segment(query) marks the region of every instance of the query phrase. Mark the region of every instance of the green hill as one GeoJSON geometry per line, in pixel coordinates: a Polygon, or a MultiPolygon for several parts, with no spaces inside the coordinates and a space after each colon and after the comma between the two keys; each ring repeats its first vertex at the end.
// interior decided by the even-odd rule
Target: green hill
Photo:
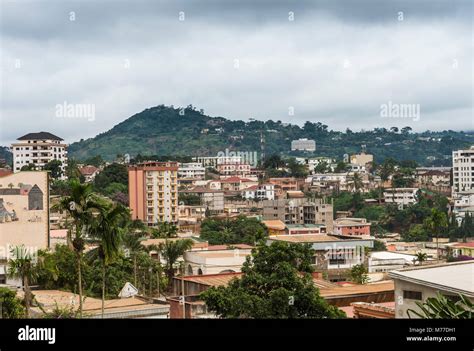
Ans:
{"type": "Polygon", "coordinates": [[[117,154],[142,155],[195,156],[214,156],[219,152],[227,149],[237,151],[260,151],[260,139],[262,132],[265,137],[265,155],[276,153],[295,156],[304,154],[290,151],[291,140],[302,138],[316,139],[317,149],[313,156],[329,156],[341,158],[345,153],[349,154],[359,152],[363,144],[368,152],[374,154],[378,163],[388,156],[401,160],[414,160],[425,165],[449,165],[452,150],[467,147],[474,143],[474,133],[453,131],[413,133],[408,129],[393,129],[377,128],[371,131],[353,132],[349,130],[342,132],[329,130],[327,126],[321,123],[306,122],[303,127],[278,121],[234,121],[219,117],[210,117],[197,110],[191,105],[183,109],[159,105],[145,110],[132,116],[111,129],[92,138],[71,144],[69,148],[69,156],[81,160],[100,154],[104,159],[113,160],[117,154]]]}

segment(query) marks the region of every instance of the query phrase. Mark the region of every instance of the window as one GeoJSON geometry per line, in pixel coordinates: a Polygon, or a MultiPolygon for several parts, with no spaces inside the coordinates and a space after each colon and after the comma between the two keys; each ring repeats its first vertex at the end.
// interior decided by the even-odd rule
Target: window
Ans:
{"type": "Polygon", "coordinates": [[[405,299],[418,300],[422,300],[422,293],[417,291],[410,291],[404,290],[403,293],[403,298],[405,299]]]}

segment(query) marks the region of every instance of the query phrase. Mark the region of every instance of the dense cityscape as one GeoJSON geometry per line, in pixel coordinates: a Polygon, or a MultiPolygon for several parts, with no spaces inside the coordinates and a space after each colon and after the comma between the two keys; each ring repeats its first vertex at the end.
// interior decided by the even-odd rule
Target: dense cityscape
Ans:
{"type": "Polygon", "coordinates": [[[0,216],[2,257],[0,273],[3,318],[379,318],[470,318],[473,306],[474,226],[471,213],[474,209],[474,147],[452,151],[451,167],[423,167],[413,161],[388,158],[378,164],[364,144],[356,154],[346,154],[340,159],[317,156],[317,141],[306,138],[290,141],[288,151],[301,156],[265,155],[265,138],[262,132],[261,148],[255,152],[223,150],[215,156],[188,156],[173,158],[123,154],[108,162],[99,155],[80,160],[68,157],[68,145],[57,135],[45,131],[25,134],[11,145],[12,164],[4,160],[0,173],[0,216]]]}

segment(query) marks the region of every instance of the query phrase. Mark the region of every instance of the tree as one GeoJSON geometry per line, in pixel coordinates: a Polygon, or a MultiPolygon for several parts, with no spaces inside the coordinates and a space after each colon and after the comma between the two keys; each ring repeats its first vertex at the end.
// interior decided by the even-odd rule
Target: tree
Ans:
{"type": "Polygon", "coordinates": [[[138,280],[137,273],[138,268],[137,265],[137,259],[139,254],[145,252],[145,248],[140,241],[144,240],[144,234],[140,231],[137,232],[133,230],[133,226],[123,237],[123,244],[128,254],[132,259],[133,263],[134,286],[137,287],[138,280]]]}
{"type": "Polygon", "coordinates": [[[108,185],[115,183],[119,183],[125,185],[128,190],[128,175],[127,166],[122,164],[114,163],[107,166],[95,177],[94,182],[94,188],[101,193],[104,192],[108,185]]]}
{"type": "Polygon", "coordinates": [[[90,232],[90,243],[97,246],[96,248],[88,252],[89,257],[98,257],[102,265],[102,304],[101,309],[103,319],[104,315],[105,291],[105,278],[107,266],[117,258],[119,252],[123,229],[130,217],[129,209],[119,204],[109,208],[101,208],[98,215],[94,220],[90,232]]]}
{"type": "Polygon", "coordinates": [[[315,173],[322,174],[329,172],[329,166],[327,162],[325,161],[321,161],[315,166],[314,171],[315,173]]]}
{"type": "Polygon", "coordinates": [[[356,192],[360,192],[359,191],[363,186],[363,182],[361,177],[359,173],[355,172],[353,176],[350,177],[350,179],[352,183],[353,187],[356,192]]]}
{"type": "Polygon", "coordinates": [[[427,260],[428,256],[427,254],[420,251],[415,254],[415,258],[414,261],[419,262],[419,263],[421,266],[423,262],[427,260]]]}
{"type": "Polygon", "coordinates": [[[21,302],[21,300],[16,296],[16,292],[8,288],[0,287],[0,318],[7,319],[15,319],[22,318],[25,313],[25,309],[21,302]]]}
{"type": "Polygon", "coordinates": [[[359,264],[352,267],[350,272],[350,276],[352,281],[358,284],[365,284],[367,283],[369,279],[368,275],[368,271],[364,264],[359,264]]]}
{"type": "Polygon", "coordinates": [[[30,284],[37,280],[38,274],[38,270],[36,254],[31,252],[24,245],[13,247],[11,251],[13,257],[8,262],[8,276],[21,279],[23,287],[25,311],[26,318],[30,318],[30,307],[33,300],[33,296],[31,292],[30,284]]]}
{"type": "Polygon", "coordinates": [[[246,244],[253,245],[260,240],[265,238],[267,235],[267,229],[262,222],[255,218],[248,218],[242,215],[234,219],[217,220],[210,218],[206,218],[201,225],[201,238],[208,241],[211,245],[232,244],[246,244]]]}
{"type": "Polygon", "coordinates": [[[459,294],[459,301],[455,301],[451,298],[445,296],[438,292],[436,297],[430,297],[424,302],[415,302],[419,309],[418,312],[412,309],[406,310],[410,319],[413,315],[420,318],[427,319],[470,319],[474,318],[474,303],[469,300],[466,296],[459,294]]]}
{"type": "Polygon", "coordinates": [[[166,222],[162,222],[158,224],[158,228],[153,228],[152,231],[152,237],[155,238],[174,238],[178,236],[178,230],[177,226],[172,223],[166,222]]]}
{"type": "Polygon", "coordinates": [[[93,219],[93,211],[103,209],[104,204],[92,190],[92,184],[82,184],[75,179],[70,182],[71,192],[69,196],[63,197],[57,205],[53,206],[53,210],[65,211],[72,220],[72,226],[68,229],[67,242],[75,250],[78,278],[79,308],[79,315],[82,319],[82,297],[83,293],[82,288],[82,257],[85,246],[85,238],[92,223],[93,219]],[[72,231],[75,237],[72,240],[72,231]]]}
{"type": "Polygon", "coordinates": [[[91,165],[97,167],[98,167],[102,166],[105,162],[101,156],[99,155],[98,155],[91,157],[87,158],[84,162],[85,165],[91,165]]]}
{"type": "Polygon", "coordinates": [[[222,318],[344,318],[345,314],[335,307],[328,304],[319,294],[319,290],[315,287],[310,273],[312,272],[311,261],[314,252],[309,245],[275,242],[268,246],[264,244],[259,245],[246,260],[242,268],[243,276],[232,280],[227,287],[211,287],[200,295],[210,310],[222,318]]]}
{"type": "Polygon", "coordinates": [[[58,160],[51,160],[45,165],[43,169],[51,172],[51,176],[53,179],[57,179],[61,177],[62,177],[63,173],[62,168],[62,162],[58,160]]]}
{"type": "Polygon", "coordinates": [[[191,249],[193,245],[193,241],[190,239],[174,240],[170,240],[166,239],[165,242],[160,244],[159,247],[160,252],[164,260],[166,261],[165,270],[168,280],[169,287],[171,286],[175,271],[175,264],[180,257],[187,251],[191,249]]]}
{"type": "Polygon", "coordinates": [[[432,234],[434,234],[436,238],[437,252],[437,259],[439,262],[439,236],[442,231],[447,228],[448,224],[447,221],[447,217],[445,213],[436,208],[432,208],[430,216],[425,220],[425,224],[426,228],[430,230],[432,234]]]}
{"type": "Polygon", "coordinates": [[[298,163],[295,158],[290,158],[287,164],[287,166],[289,170],[292,177],[301,178],[306,177],[307,173],[306,167],[302,164],[298,163]]]}
{"type": "Polygon", "coordinates": [[[339,161],[336,166],[335,170],[333,171],[336,173],[343,173],[347,172],[348,168],[348,166],[345,162],[341,161],[339,161]]]}

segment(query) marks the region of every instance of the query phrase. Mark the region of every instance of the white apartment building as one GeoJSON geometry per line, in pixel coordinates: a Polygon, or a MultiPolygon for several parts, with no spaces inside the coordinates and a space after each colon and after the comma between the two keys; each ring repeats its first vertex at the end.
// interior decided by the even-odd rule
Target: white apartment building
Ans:
{"type": "Polygon", "coordinates": [[[274,185],[272,184],[262,184],[258,185],[255,185],[243,190],[243,196],[245,199],[252,200],[250,199],[259,200],[274,200],[275,198],[275,192],[274,185]]]}
{"type": "Polygon", "coordinates": [[[385,203],[392,203],[396,204],[400,206],[404,206],[414,204],[417,202],[417,194],[419,190],[418,188],[390,188],[385,190],[383,194],[385,203]]]}
{"type": "Polygon", "coordinates": [[[314,140],[311,140],[306,138],[302,138],[297,140],[293,140],[291,143],[291,151],[315,151],[316,149],[316,144],[314,140]]]}
{"type": "Polygon", "coordinates": [[[213,167],[211,168],[216,168],[218,164],[231,163],[242,163],[242,157],[240,156],[230,156],[223,155],[225,156],[203,156],[193,157],[193,161],[200,163],[206,168],[213,167]]]}
{"type": "Polygon", "coordinates": [[[474,145],[467,150],[461,150],[453,151],[452,157],[453,163],[453,183],[452,192],[453,198],[461,194],[474,194],[474,145]]]}
{"type": "Polygon", "coordinates": [[[38,170],[42,170],[47,163],[54,160],[58,160],[62,162],[62,170],[63,174],[61,178],[66,180],[65,169],[67,162],[67,144],[62,143],[63,139],[48,132],[38,132],[36,133],[30,133],[18,138],[18,142],[12,144],[11,148],[13,155],[13,169],[15,173],[19,172],[23,166],[33,165],[38,170]]]}
{"type": "Polygon", "coordinates": [[[249,164],[241,163],[223,163],[217,165],[217,171],[223,176],[235,176],[246,177],[250,175],[251,171],[251,167],[249,164]]]}
{"type": "Polygon", "coordinates": [[[204,179],[205,177],[205,167],[199,162],[193,162],[189,163],[181,163],[179,164],[178,173],[178,178],[195,179],[204,179]]]}

